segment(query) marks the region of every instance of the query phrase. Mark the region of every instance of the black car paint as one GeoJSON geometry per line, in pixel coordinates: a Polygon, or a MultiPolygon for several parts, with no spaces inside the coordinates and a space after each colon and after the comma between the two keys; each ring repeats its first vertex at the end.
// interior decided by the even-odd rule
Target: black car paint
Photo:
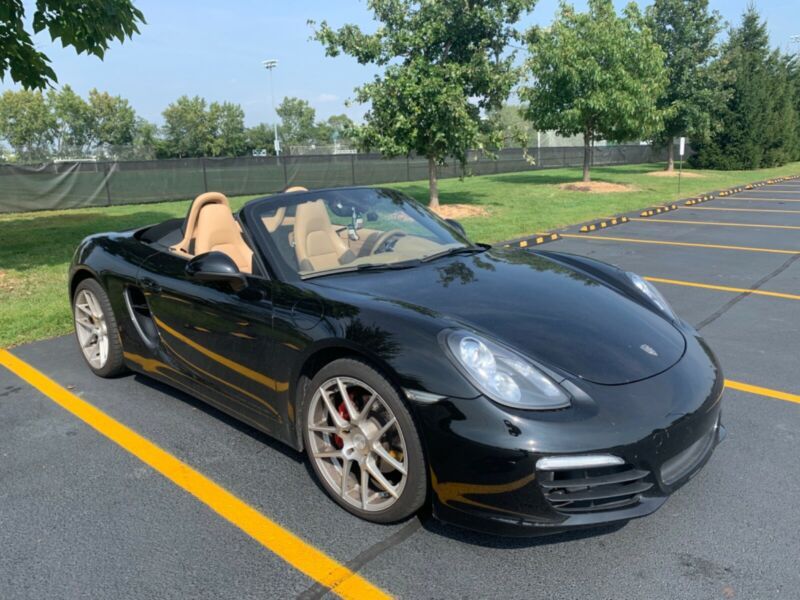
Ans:
{"type": "MultiPolygon", "coordinates": [[[[379,368],[400,389],[427,392],[440,398],[435,403],[407,400],[419,428],[429,464],[434,514],[448,522],[513,535],[537,534],[641,516],[652,511],[700,468],[700,464],[669,487],[658,479],[659,465],[718,425],[723,377],[715,356],[687,323],[670,321],[633,288],[618,269],[583,257],[537,251],[491,250],[471,256],[444,257],[412,269],[336,275],[306,280],[280,281],[272,271],[247,278],[247,286],[237,293],[224,283],[197,280],[186,273],[186,259],[140,241],[138,231],[88,237],[77,250],[69,273],[72,290],[82,276],[95,276],[107,289],[119,326],[128,366],[198,397],[299,450],[302,446],[298,402],[304,366],[345,354],[358,356],[379,368]],[[436,340],[443,329],[460,327],[476,330],[512,346],[542,364],[572,394],[572,407],[555,411],[524,411],[504,407],[480,395],[453,364],[436,340]],[[563,515],[547,504],[536,481],[536,461],[544,455],[609,452],[653,473],[654,486],[634,508],[575,515],[563,515]],[[158,323],[160,339],[148,344],[138,333],[124,298],[125,289],[133,286],[142,290],[158,323]],[[654,365],[638,347],[640,342],[664,351],[654,365]],[[579,359],[597,364],[581,364],[560,349],[570,343],[580,346],[579,359]],[[580,320],[570,319],[571,310],[581,313],[580,320]]],[[[259,244],[260,261],[268,267],[271,258],[259,244]]],[[[240,216],[246,228],[247,207],[240,216]]]]}

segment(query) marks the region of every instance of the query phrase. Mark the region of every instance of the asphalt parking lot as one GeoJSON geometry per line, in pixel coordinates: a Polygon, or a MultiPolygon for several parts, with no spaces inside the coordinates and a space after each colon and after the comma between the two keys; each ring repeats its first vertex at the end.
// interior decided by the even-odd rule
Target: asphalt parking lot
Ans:
{"type": "Polygon", "coordinates": [[[333,558],[358,585],[335,588],[343,596],[386,594],[406,598],[800,598],[800,522],[795,505],[800,495],[800,374],[800,179],[757,188],[584,235],[571,228],[563,238],[542,248],[589,255],[652,278],[680,315],[699,328],[720,359],[731,385],[724,395],[723,416],[729,434],[706,467],[653,515],[618,527],[536,539],[506,539],[462,531],[423,517],[389,527],[365,523],[339,509],[315,484],[302,456],[197,401],[138,375],[107,381],[92,376],[69,336],[13,348],[12,354],[59,384],[65,395],[76,395],[184,463],[268,519],[277,529],[262,529],[260,538],[241,528],[258,517],[245,511],[230,521],[177,483],[161,474],[60,406],[55,392],[45,393],[7,368],[0,369],[0,598],[256,598],[332,596],[332,590],[299,571],[313,549],[333,558]],[[279,536],[271,547],[263,538],[281,530],[294,533],[306,544],[287,549],[279,536]]]}

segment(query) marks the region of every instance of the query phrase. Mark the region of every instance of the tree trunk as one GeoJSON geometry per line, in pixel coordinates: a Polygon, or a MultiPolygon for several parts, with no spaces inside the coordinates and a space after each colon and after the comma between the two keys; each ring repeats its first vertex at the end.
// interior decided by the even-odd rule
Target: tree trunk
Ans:
{"type": "Polygon", "coordinates": [[[439,209],[439,200],[437,176],[437,167],[435,159],[432,157],[428,157],[429,187],[429,208],[434,209],[439,209]]]}
{"type": "Polygon", "coordinates": [[[668,144],[667,162],[666,171],[669,172],[674,172],[674,139],[670,137],[668,144]]]}
{"type": "Polygon", "coordinates": [[[592,148],[591,145],[592,141],[592,137],[590,132],[586,131],[584,134],[584,149],[583,172],[583,182],[590,182],[590,168],[592,148]]]}

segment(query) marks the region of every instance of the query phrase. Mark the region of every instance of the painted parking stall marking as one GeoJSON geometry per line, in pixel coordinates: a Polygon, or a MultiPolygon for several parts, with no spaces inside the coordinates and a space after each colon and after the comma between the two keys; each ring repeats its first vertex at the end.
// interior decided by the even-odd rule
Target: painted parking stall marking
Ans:
{"type": "Polygon", "coordinates": [[[726,379],[725,384],[726,388],[736,390],[761,396],[764,396],[793,403],[800,404],[800,395],[771,389],[731,380],[726,379]]]}
{"type": "MultiPolygon", "coordinates": [[[[728,201],[745,201],[768,202],[782,203],[787,202],[800,202],[800,198],[782,198],[760,197],[734,196],[730,197],[727,197],[723,200],[728,201]]],[[[785,192],[790,193],[795,194],[795,192],[785,192]]]]}
{"type": "Polygon", "coordinates": [[[687,210],[694,210],[719,211],[742,212],[771,213],[800,214],[800,210],[782,209],[766,209],[725,207],[700,207],[694,206],[687,210]]]}
{"type": "Polygon", "coordinates": [[[596,241],[609,241],[629,243],[663,245],[685,247],[690,247],[754,252],[795,255],[800,254],[800,250],[777,249],[727,245],[686,242],[677,242],[671,241],[642,239],[608,236],[602,236],[588,237],[571,234],[562,234],[562,238],[572,238],[596,241]]]}
{"type": "Polygon", "coordinates": [[[800,295],[769,291],[757,289],[743,288],[717,285],[663,278],[646,276],[645,279],[652,282],[665,284],[704,289],[741,294],[748,294],[792,300],[800,300],[800,295]]]}
{"type": "Polygon", "coordinates": [[[650,223],[682,224],[693,225],[721,226],[730,227],[745,227],[773,229],[792,230],[800,230],[800,226],[782,225],[759,224],[747,223],[721,222],[672,219],[653,219],[631,218],[630,221],[638,221],[650,223]]]}
{"type": "Polygon", "coordinates": [[[227,490],[152,442],[66,389],[39,371],[6,350],[0,350],[0,365],[12,372],[57,404],[187,492],[292,566],[325,588],[346,599],[367,598],[391,598],[388,594],[328,555],[268,518],[227,490]]]}

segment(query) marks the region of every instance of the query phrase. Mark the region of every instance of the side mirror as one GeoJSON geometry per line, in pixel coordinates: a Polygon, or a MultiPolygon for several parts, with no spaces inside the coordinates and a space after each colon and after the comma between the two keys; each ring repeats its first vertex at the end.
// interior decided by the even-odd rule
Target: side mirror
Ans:
{"type": "Polygon", "coordinates": [[[465,230],[461,223],[454,219],[448,218],[444,220],[449,224],[449,225],[455,229],[465,237],[467,237],[465,230]]]}
{"type": "Polygon", "coordinates": [[[246,285],[246,278],[239,270],[236,264],[227,254],[216,251],[212,251],[195,256],[186,264],[186,274],[199,281],[226,283],[236,292],[242,290],[246,285]]]}

